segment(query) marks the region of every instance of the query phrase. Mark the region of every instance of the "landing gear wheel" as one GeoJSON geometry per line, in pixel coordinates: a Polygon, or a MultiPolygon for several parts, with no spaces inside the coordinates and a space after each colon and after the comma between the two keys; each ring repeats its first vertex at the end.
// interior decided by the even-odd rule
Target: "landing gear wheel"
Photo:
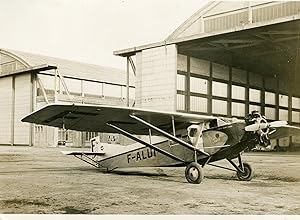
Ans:
{"type": "Polygon", "coordinates": [[[192,162],[186,167],[185,172],[185,176],[188,182],[194,184],[200,184],[204,177],[203,172],[203,171],[202,167],[197,163],[196,162],[192,162]]]}
{"type": "MultiPolygon", "coordinates": [[[[251,167],[248,163],[243,163],[244,171],[243,173],[239,171],[237,171],[237,176],[239,180],[244,181],[250,181],[252,179],[253,175],[253,171],[251,167]]],[[[238,167],[241,168],[241,166],[238,167]]]]}

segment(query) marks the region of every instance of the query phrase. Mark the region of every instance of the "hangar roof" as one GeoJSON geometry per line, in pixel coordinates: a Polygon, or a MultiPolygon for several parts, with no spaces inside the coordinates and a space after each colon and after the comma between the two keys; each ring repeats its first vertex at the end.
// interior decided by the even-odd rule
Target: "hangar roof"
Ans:
{"type": "MultiPolygon", "coordinates": [[[[90,64],[79,62],[58,58],[41,55],[19,51],[12,50],[8,49],[0,49],[0,53],[8,57],[0,60],[0,64],[4,62],[10,62],[6,59],[10,59],[17,60],[19,64],[19,68],[16,68],[17,71],[12,71],[15,73],[22,72],[35,69],[43,71],[49,69],[58,68],[60,73],[64,76],[82,78],[80,79],[97,80],[103,82],[126,85],[126,72],[122,70],[114,68],[101,66],[100,65],[90,64]]],[[[134,85],[134,80],[131,79],[130,85],[134,85]]],[[[5,75],[11,74],[9,71],[5,75]]]]}
{"type": "Polygon", "coordinates": [[[163,41],[147,45],[116,51],[115,50],[114,55],[125,56],[135,55],[135,53],[143,50],[175,43],[178,47],[178,53],[200,58],[223,64],[229,64],[234,67],[247,69],[262,74],[267,74],[276,75],[277,73],[298,72],[296,61],[299,56],[300,40],[300,2],[292,1],[275,2],[265,1],[244,1],[224,2],[219,1],[215,2],[210,2],[193,15],[163,41]]]}

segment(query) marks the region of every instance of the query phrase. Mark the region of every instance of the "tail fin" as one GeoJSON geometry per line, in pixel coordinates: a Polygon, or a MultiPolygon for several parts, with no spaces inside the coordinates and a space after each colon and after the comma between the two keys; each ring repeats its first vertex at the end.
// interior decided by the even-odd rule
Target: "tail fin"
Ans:
{"type": "Polygon", "coordinates": [[[103,153],[104,155],[105,151],[104,146],[105,145],[101,144],[100,140],[100,136],[97,136],[95,137],[91,139],[90,138],[91,150],[92,152],[103,153]]]}

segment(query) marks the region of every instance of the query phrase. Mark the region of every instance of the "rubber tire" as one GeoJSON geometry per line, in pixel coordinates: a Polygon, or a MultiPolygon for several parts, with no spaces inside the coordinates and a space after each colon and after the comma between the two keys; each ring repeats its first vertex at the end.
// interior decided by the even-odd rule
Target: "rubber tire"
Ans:
{"type": "Polygon", "coordinates": [[[203,170],[203,169],[200,164],[196,163],[197,162],[192,162],[186,167],[185,172],[185,176],[188,182],[194,184],[200,184],[204,177],[203,170]]]}
{"type": "MultiPolygon", "coordinates": [[[[251,164],[245,163],[243,163],[245,173],[243,173],[239,171],[237,171],[237,176],[239,180],[244,181],[250,181],[252,179],[253,175],[253,171],[250,165],[251,164]]],[[[241,166],[238,167],[241,168],[241,166]]]]}

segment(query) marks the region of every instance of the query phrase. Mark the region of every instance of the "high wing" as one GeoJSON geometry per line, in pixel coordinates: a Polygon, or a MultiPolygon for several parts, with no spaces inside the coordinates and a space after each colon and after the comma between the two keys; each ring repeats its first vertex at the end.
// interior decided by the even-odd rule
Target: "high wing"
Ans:
{"type": "Polygon", "coordinates": [[[104,132],[111,133],[116,133],[117,131],[106,124],[116,124],[132,134],[143,135],[149,134],[149,128],[144,125],[139,123],[130,116],[134,115],[167,132],[171,132],[173,128],[172,125],[172,119],[174,119],[174,124],[176,129],[181,129],[186,128],[191,124],[198,124],[202,122],[216,119],[216,117],[183,113],[169,112],[150,110],[146,110],[137,108],[121,107],[102,105],[71,104],[50,104],[30,114],[22,119],[23,122],[27,122],[44,125],[80,131],[104,132]]]}

